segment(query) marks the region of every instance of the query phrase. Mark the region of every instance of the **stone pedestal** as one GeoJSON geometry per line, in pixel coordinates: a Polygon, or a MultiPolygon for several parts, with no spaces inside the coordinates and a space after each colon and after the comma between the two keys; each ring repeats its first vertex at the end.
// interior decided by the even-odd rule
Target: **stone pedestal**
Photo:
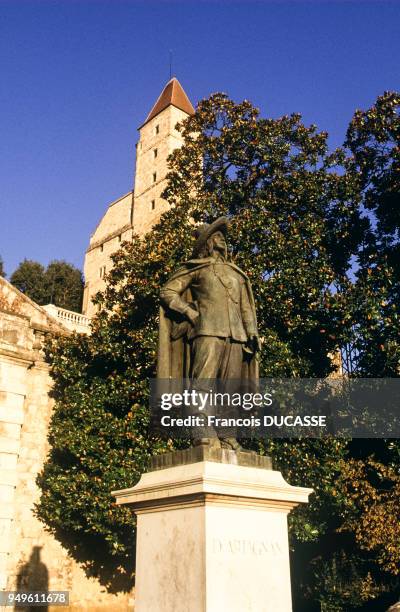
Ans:
{"type": "Polygon", "coordinates": [[[311,489],[290,486],[277,471],[272,470],[269,458],[226,450],[208,451],[200,447],[153,458],[153,471],[146,472],[135,487],[113,492],[119,504],[128,504],[137,515],[136,601],[135,612],[285,612],[292,611],[287,522],[287,514],[298,504],[307,502],[311,489]]]}

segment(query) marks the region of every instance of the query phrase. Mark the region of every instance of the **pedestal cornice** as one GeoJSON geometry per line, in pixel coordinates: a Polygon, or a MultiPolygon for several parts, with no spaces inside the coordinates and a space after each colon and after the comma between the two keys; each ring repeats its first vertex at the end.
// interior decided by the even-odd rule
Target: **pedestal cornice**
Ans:
{"type": "MultiPolygon", "coordinates": [[[[288,512],[301,503],[306,503],[313,489],[292,486],[287,483],[280,472],[272,470],[206,460],[194,463],[178,465],[145,473],[134,487],[112,492],[116,499],[118,505],[129,505],[137,513],[150,512],[170,508],[211,504],[244,506],[260,509],[277,510],[288,512]]],[[[234,451],[228,451],[235,455],[234,451]]]]}

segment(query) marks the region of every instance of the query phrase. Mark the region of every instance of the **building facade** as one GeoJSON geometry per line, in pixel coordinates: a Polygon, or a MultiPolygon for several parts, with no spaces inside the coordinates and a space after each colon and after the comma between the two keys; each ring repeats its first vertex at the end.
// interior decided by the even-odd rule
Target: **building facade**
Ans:
{"type": "Polygon", "coordinates": [[[0,590],[66,590],[70,592],[70,603],[66,610],[115,611],[133,609],[133,595],[128,593],[111,594],[94,578],[87,575],[81,565],[73,559],[55,538],[49,533],[35,515],[34,504],[39,501],[40,493],[36,483],[37,475],[41,470],[49,450],[47,435],[54,402],[51,396],[52,381],[43,351],[43,346],[46,334],[68,334],[75,323],[85,329],[85,321],[65,319],[65,313],[53,313],[38,305],[16,289],[4,278],[0,277],[0,590]]]}
{"type": "Polygon", "coordinates": [[[136,167],[134,181],[134,189],[110,204],[91,237],[84,264],[85,286],[83,305],[83,314],[91,318],[97,309],[92,302],[93,295],[105,288],[105,277],[112,267],[111,255],[119,248],[121,242],[132,239],[133,234],[144,235],[158,220],[163,212],[168,208],[168,203],[160,196],[166,186],[166,177],[168,170],[167,160],[172,151],[183,144],[182,136],[176,129],[176,124],[195,112],[194,108],[178,80],[174,78],[167,83],[143,124],[139,129],[139,138],[136,148],[136,167]]]}

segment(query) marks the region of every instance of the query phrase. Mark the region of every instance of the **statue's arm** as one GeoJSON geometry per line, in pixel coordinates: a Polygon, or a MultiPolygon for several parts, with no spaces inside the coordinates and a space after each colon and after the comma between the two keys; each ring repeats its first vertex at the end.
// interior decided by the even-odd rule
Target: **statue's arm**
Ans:
{"type": "Polygon", "coordinates": [[[170,280],[162,287],[160,295],[162,303],[169,308],[186,316],[191,321],[199,315],[181,296],[190,286],[194,279],[195,272],[189,273],[182,275],[177,278],[173,278],[170,280]]]}
{"type": "Polygon", "coordinates": [[[243,324],[247,334],[248,340],[255,350],[259,350],[259,342],[258,333],[255,315],[251,304],[249,299],[248,290],[244,281],[241,287],[241,312],[243,324]]]}

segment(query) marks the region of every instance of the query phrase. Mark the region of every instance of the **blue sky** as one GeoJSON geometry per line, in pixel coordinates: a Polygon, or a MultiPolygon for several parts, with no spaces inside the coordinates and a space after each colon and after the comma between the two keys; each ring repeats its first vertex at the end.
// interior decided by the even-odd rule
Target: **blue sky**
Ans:
{"type": "Polygon", "coordinates": [[[301,112],[305,121],[329,132],[332,146],[342,143],[348,122],[356,108],[368,108],[385,89],[400,89],[400,4],[396,2],[308,2],[170,1],[22,0],[11,2],[0,0],[0,54],[1,70],[0,113],[0,254],[9,275],[24,257],[46,264],[53,259],[65,259],[82,268],[89,237],[110,201],[132,189],[135,141],[140,126],[169,77],[169,49],[173,50],[173,73],[178,77],[193,103],[215,91],[223,91],[236,100],[248,99],[260,108],[262,115],[275,117],[292,112],[301,112]]]}

